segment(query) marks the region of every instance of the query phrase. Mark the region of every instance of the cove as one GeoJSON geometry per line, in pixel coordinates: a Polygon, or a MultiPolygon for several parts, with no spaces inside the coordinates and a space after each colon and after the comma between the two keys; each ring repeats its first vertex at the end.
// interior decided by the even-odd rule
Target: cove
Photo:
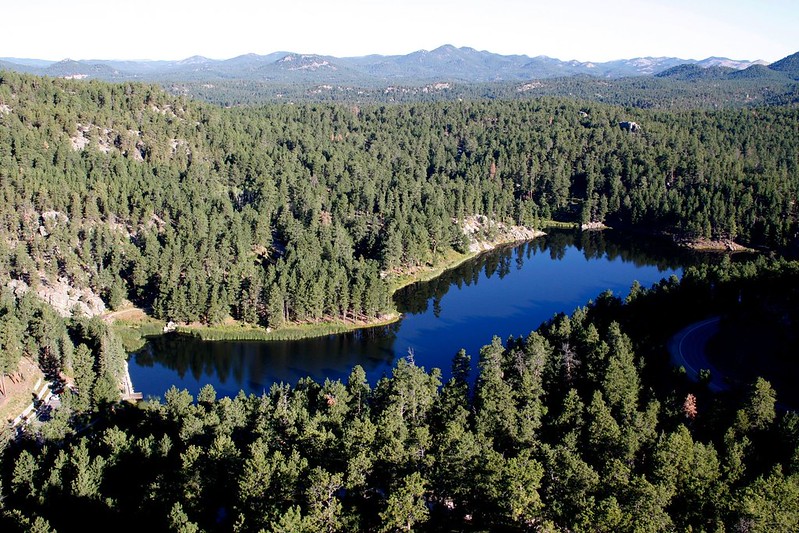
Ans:
{"type": "Polygon", "coordinates": [[[193,337],[170,334],[151,338],[141,350],[130,355],[129,368],[134,387],[146,397],[161,396],[173,385],[195,395],[204,384],[212,384],[220,396],[234,396],[240,392],[260,394],[279,382],[294,384],[306,375],[321,383],[327,378],[346,380],[353,366],[362,365],[372,385],[383,375],[389,375],[397,359],[411,354],[418,366],[441,368],[444,381],[449,377],[452,357],[463,347],[476,365],[480,349],[496,335],[502,338],[525,336],[559,312],[569,313],[607,290],[624,297],[635,280],[646,287],[672,275],[681,276],[683,268],[712,257],[683,250],[670,243],[612,232],[579,232],[551,229],[546,236],[520,245],[504,247],[487,252],[428,282],[413,284],[398,291],[393,298],[404,318],[395,324],[318,338],[290,341],[204,341],[193,337]]]}

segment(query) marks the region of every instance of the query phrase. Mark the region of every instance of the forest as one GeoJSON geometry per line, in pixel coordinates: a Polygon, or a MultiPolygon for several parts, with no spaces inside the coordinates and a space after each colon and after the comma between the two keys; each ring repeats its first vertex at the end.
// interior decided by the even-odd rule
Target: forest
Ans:
{"type": "Polygon", "coordinates": [[[549,97],[575,99],[605,104],[644,109],[692,110],[701,109],[707,110],[760,107],[767,105],[790,105],[799,102],[796,82],[765,70],[760,76],[747,70],[734,73],[728,79],[701,76],[711,69],[698,68],[697,78],[682,76],[639,76],[609,79],[599,76],[575,75],[555,78],[537,79],[527,82],[476,82],[452,81],[423,84],[400,80],[388,87],[360,86],[353,84],[299,81],[294,83],[262,82],[255,80],[218,80],[211,84],[204,80],[197,81],[177,80],[163,83],[165,89],[172,94],[186,96],[226,107],[263,105],[269,103],[356,103],[360,105],[412,104],[464,100],[495,100],[514,101],[549,97]]]}
{"type": "Polygon", "coordinates": [[[716,111],[649,111],[552,98],[517,101],[470,101],[388,106],[326,105],[285,105],[224,109],[171,96],[152,86],[48,79],[0,72],[0,198],[0,276],[35,287],[44,280],[65,279],[71,287],[92,289],[113,310],[126,298],[163,320],[216,324],[228,318],[277,329],[288,322],[374,319],[392,308],[385,275],[433,263],[449,252],[464,252],[467,242],[458,222],[471,215],[484,215],[495,221],[538,227],[550,220],[606,223],[615,227],[670,233],[678,238],[734,239],[750,246],[784,250],[796,247],[799,135],[796,106],[716,111]],[[638,132],[623,131],[618,123],[633,120],[641,126],[638,132]]]}
{"type": "Polygon", "coordinates": [[[358,366],[347,380],[276,385],[266,394],[219,398],[209,385],[195,397],[172,388],[161,401],[102,406],[90,432],[57,416],[39,434],[5,451],[2,472],[4,530],[83,530],[75,516],[90,516],[97,526],[180,531],[499,531],[792,531],[799,527],[799,416],[779,406],[773,387],[762,379],[721,395],[712,393],[705,383],[692,383],[662,355],[662,345],[680,322],[730,308],[739,300],[795,305],[799,281],[796,262],[760,260],[690,268],[682,280],[668,279],[650,288],[635,287],[625,301],[606,293],[570,316],[560,314],[524,338],[494,339],[477,353],[478,378],[471,383],[469,353],[454,354],[451,380],[442,385],[439,370],[419,367],[409,358],[398,361],[392,375],[371,386],[358,366]]]}
{"type": "Polygon", "coordinates": [[[74,514],[134,529],[281,531],[531,530],[536,531],[795,531],[799,514],[799,420],[779,405],[771,384],[761,379],[719,396],[671,368],[662,351],[668,336],[687,322],[761,295],[767,310],[788,308],[778,319],[792,327],[798,283],[796,263],[765,256],[791,255],[798,249],[799,111],[794,105],[717,109],[647,109],[556,97],[421,102],[400,104],[282,103],[227,109],[173,95],[151,85],[51,79],[0,71],[0,378],[12,378],[22,357],[73,384],[51,421],[13,440],[4,429],[0,462],[0,515],[4,528],[40,531],[78,529],[74,514]],[[234,321],[266,328],[334,320],[366,323],[392,310],[391,277],[469,251],[462,221],[476,214],[496,222],[539,228],[551,222],[601,222],[626,231],[666,234],[677,240],[735,241],[763,251],[761,260],[695,268],[651,288],[634,287],[626,301],[604,294],[569,317],[561,314],[525,338],[495,339],[477,354],[454,353],[452,380],[442,384],[438,370],[421,368],[411,359],[398,361],[393,375],[371,385],[357,366],[348,381],[275,386],[268,394],[219,399],[209,387],[196,398],[174,389],[159,400],[130,405],[117,401],[126,354],[119,337],[92,309],[118,309],[128,300],[158,319],[209,325],[234,321]],[[59,283],[80,295],[71,309],[57,311],[35,295],[59,283]],[[469,381],[470,355],[480,371],[476,382],[469,381]]]}

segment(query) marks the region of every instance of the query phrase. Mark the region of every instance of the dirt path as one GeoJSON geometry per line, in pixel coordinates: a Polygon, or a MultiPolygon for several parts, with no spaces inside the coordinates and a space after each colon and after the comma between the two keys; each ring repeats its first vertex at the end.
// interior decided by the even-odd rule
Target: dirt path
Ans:
{"type": "Polygon", "coordinates": [[[710,370],[711,378],[709,385],[710,390],[717,392],[729,389],[729,385],[725,380],[723,375],[711,364],[706,355],[706,346],[709,340],[719,331],[720,317],[712,317],[705,320],[691,324],[677,333],[670,339],[668,346],[672,363],[676,366],[684,367],[689,378],[694,381],[699,381],[699,370],[706,369],[710,370]]]}
{"type": "Polygon", "coordinates": [[[0,394],[0,423],[7,420],[15,418],[30,402],[34,384],[38,380],[43,379],[43,375],[36,365],[31,362],[28,358],[24,357],[20,360],[19,373],[13,377],[7,375],[5,379],[6,395],[0,394]]]}
{"type": "Polygon", "coordinates": [[[141,308],[135,307],[131,307],[117,311],[106,313],[102,318],[106,323],[111,324],[118,319],[122,319],[134,322],[142,320],[146,318],[146,314],[141,308]]]}

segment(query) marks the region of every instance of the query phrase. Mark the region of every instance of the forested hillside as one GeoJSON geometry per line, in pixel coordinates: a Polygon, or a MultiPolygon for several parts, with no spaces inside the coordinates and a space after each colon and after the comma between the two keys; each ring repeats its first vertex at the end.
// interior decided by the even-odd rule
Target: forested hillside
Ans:
{"type": "MultiPolygon", "coordinates": [[[[393,376],[371,386],[357,367],[346,383],[305,380],[256,396],[217,399],[208,387],[195,400],[180,390],[136,406],[117,403],[125,353],[116,334],[95,314],[129,300],[160,318],[214,325],[229,318],[276,329],[288,322],[368,321],[392,309],[389,284],[395,275],[466,251],[469,243],[461,225],[470,216],[538,228],[550,221],[601,222],[629,230],[666,233],[681,239],[733,240],[779,252],[797,247],[799,175],[799,109],[790,106],[710,111],[655,111],[558,98],[456,101],[393,105],[313,104],[224,109],[173,96],[153,86],[57,80],[0,72],[0,378],[12,379],[23,356],[72,387],[53,419],[23,435],[0,455],[0,515],[5,530],[84,530],[80,516],[113,529],[281,531],[514,530],[563,531],[792,531],[799,525],[799,418],[778,408],[773,389],[764,379],[719,395],[672,370],[663,349],[669,336],[689,323],[736,306],[738,322],[751,313],[776,317],[780,336],[795,338],[797,265],[777,259],[694,269],[648,290],[635,285],[625,302],[605,293],[570,317],[559,315],[524,339],[496,339],[479,353],[479,377],[470,383],[468,354],[455,355],[452,381],[442,385],[439,371],[421,369],[410,359],[398,362],[393,376]],[[47,294],[52,306],[33,295],[47,294]]],[[[489,240],[497,226],[483,228],[489,240]]]]}
{"type": "MultiPolygon", "coordinates": [[[[19,379],[20,360],[24,357],[38,365],[48,381],[59,384],[63,388],[68,383],[72,394],[67,390],[62,390],[64,407],[60,420],[50,427],[58,434],[66,428],[55,429],[58,423],[64,425],[71,414],[75,412],[77,424],[86,415],[103,406],[117,402],[120,398],[119,384],[124,374],[127,357],[120,340],[100,318],[90,319],[78,316],[67,320],[57,314],[52,307],[33,295],[30,291],[18,297],[5,286],[0,291],[0,398],[6,401],[8,394],[7,384],[19,379]]],[[[0,427],[0,449],[6,444],[11,432],[4,418],[0,427]]]]}
{"type": "Polygon", "coordinates": [[[799,112],[793,107],[718,111],[652,112],[553,98],[517,101],[473,101],[384,106],[326,105],[271,105],[257,108],[223,109],[177,98],[151,86],[46,79],[0,72],[0,234],[0,275],[21,291],[60,279],[75,289],[91,288],[112,309],[126,297],[160,318],[216,324],[228,317],[275,328],[289,321],[373,319],[392,307],[384,275],[432,262],[451,250],[463,250],[467,242],[458,222],[477,213],[499,221],[539,227],[545,220],[602,221],[618,226],[670,232],[685,238],[735,239],[751,245],[781,248],[795,245],[797,228],[799,112]],[[641,126],[637,131],[623,130],[618,123],[633,120],[641,126]]]}
{"type": "Polygon", "coordinates": [[[346,382],[301,380],[296,386],[275,385],[268,394],[218,399],[209,385],[194,399],[186,391],[169,390],[164,401],[109,409],[90,431],[81,433],[57,420],[46,425],[39,438],[26,440],[6,452],[2,465],[0,515],[4,530],[84,531],[84,516],[96,527],[128,530],[223,531],[583,531],[587,532],[736,531],[795,531],[799,525],[799,416],[778,410],[774,390],[761,378],[742,390],[717,395],[669,367],[663,352],[664,340],[687,321],[752,301],[795,302],[799,279],[796,263],[758,261],[689,270],[681,283],[673,277],[648,290],[635,286],[625,302],[606,293],[570,316],[559,315],[525,338],[495,339],[479,352],[477,382],[469,382],[469,356],[461,351],[453,360],[453,378],[442,387],[439,370],[417,367],[411,358],[398,362],[392,376],[370,387],[360,366],[355,368],[346,382]]]}
{"type": "Polygon", "coordinates": [[[226,107],[262,105],[266,103],[352,103],[378,105],[402,103],[407,104],[483,99],[524,100],[546,97],[564,98],[644,109],[683,110],[710,110],[755,107],[766,105],[794,105],[799,103],[796,81],[764,67],[756,69],[757,65],[746,70],[734,72],[723,79],[699,77],[690,79],[675,77],[632,77],[611,79],[589,76],[576,76],[529,80],[521,82],[468,83],[453,81],[416,84],[398,82],[386,87],[361,87],[353,85],[301,82],[290,84],[252,80],[191,81],[177,81],[163,84],[167,91],[173,94],[199,99],[226,107]]]}

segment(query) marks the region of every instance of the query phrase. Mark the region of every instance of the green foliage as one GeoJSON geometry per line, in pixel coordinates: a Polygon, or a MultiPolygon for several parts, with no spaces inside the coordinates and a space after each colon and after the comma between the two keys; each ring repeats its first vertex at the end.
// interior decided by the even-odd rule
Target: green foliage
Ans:
{"type": "Polygon", "coordinates": [[[744,429],[764,430],[774,421],[776,415],[775,411],[776,393],[768,382],[759,376],[752,387],[748,402],[744,409],[743,414],[745,418],[745,425],[744,429]]]}
{"type": "MultiPolygon", "coordinates": [[[[573,222],[594,221],[667,230],[685,238],[739,239],[750,243],[782,247],[794,242],[797,227],[796,120],[795,108],[677,112],[637,110],[632,114],[608,105],[555,99],[444,102],[386,106],[318,104],[222,109],[181,99],[145,85],[86,83],[2,73],[0,86],[12,111],[0,123],[1,231],[10,251],[1,274],[31,285],[61,277],[78,289],[91,289],[115,309],[125,297],[163,319],[218,326],[231,317],[247,324],[278,329],[289,323],[373,321],[391,309],[387,282],[380,273],[422,267],[468,245],[456,221],[478,213],[499,221],[527,224],[554,217],[573,222]],[[622,132],[617,123],[634,117],[645,133],[622,132]]],[[[224,335],[250,336],[246,329],[224,335]]]]}
{"type": "MultiPolygon", "coordinates": [[[[482,99],[529,100],[543,97],[568,97],[593,102],[643,109],[657,108],[679,110],[754,107],[765,105],[789,105],[797,101],[796,86],[789,77],[764,66],[757,65],[746,70],[729,72],[724,69],[701,69],[717,76],[682,79],[678,76],[635,76],[614,79],[611,83],[604,75],[588,76],[568,76],[536,81],[532,90],[529,84],[511,81],[482,83],[459,81],[450,81],[446,90],[432,90],[428,84],[413,83],[409,78],[402,86],[392,80],[391,87],[395,90],[387,90],[383,83],[375,88],[372,83],[365,83],[359,88],[349,83],[321,91],[319,83],[297,82],[290,84],[256,80],[238,80],[190,81],[180,85],[169,83],[167,89],[177,94],[189,93],[193,97],[224,106],[252,106],[281,101],[318,103],[365,104],[382,104],[439,102],[482,99]]],[[[548,72],[545,78],[554,75],[564,76],[561,68],[559,72],[548,72]]]]}
{"type": "MultiPolygon", "coordinates": [[[[456,529],[635,531],[747,529],[757,531],[795,529],[797,417],[776,412],[774,388],[758,379],[747,394],[719,396],[712,402],[703,386],[671,377],[661,381],[646,369],[659,364],[650,347],[664,345],[658,338],[683,326],[662,320],[656,328],[641,310],[701,301],[704,314],[731,298],[736,302],[743,282],[755,294],[778,279],[783,293],[798,285],[794,263],[759,260],[756,266],[726,262],[712,268],[690,271],[683,282],[665,281],[623,303],[607,294],[568,317],[559,315],[525,338],[493,341],[481,350],[477,381],[469,380],[469,358],[464,351],[454,357],[452,379],[442,387],[439,370],[425,371],[409,357],[399,361],[392,375],[371,386],[358,366],[346,382],[301,380],[296,386],[278,385],[262,396],[220,398],[207,386],[197,396],[171,388],[160,403],[148,402],[107,412],[103,425],[74,438],[64,419],[40,434],[49,438],[47,446],[24,442],[4,453],[1,471],[6,521],[17,512],[46,520],[61,531],[76,529],[64,511],[76,505],[95,510],[97,524],[127,523],[133,527],[156,529],[261,531],[434,530],[443,524],[456,529]],[[689,389],[696,397],[697,413],[692,419],[670,406],[689,389]],[[575,362],[568,377],[563,370],[566,349],[575,362]]],[[[91,359],[88,345],[79,345],[74,354],[76,372],[91,359]]],[[[90,322],[81,333],[91,340],[90,322]]]]}
{"type": "Polygon", "coordinates": [[[27,451],[23,451],[15,463],[13,470],[13,476],[11,479],[11,485],[12,489],[15,493],[23,496],[29,498],[35,497],[37,493],[37,486],[36,477],[39,468],[35,461],[34,457],[27,451]]]}
{"type": "MultiPolygon", "coordinates": [[[[660,347],[685,323],[780,289],[789,301],[799,285],[796,265],[784,261],[718,262],[646,289],[639,286],[625,302],[608,293],[569,316],[559,315],[525,338],[494,340],[479,353],[478,378],[472,384],[467,353],[456,355],[452,380],[442,387],[440,371],[416,366],[412,353],[372,388],[358,366],[347,380],[276,385],[263,396],[220,398],[208,387],[196,398],[172,387],[161,404],[115,405],[93,420],[90,413],[115,401],[126,354],[117,336],[98,318],[62,318],[32,295],[38,284],[64,277],[77,289],[90,289],[115,307],[123,296],[164,319],[219,325],[230,317],[255,326],[329,328],[329,320],[349,325],[372,321],[392,310],[385,273],[426,266],[466,246],[455,220],[477,213],[498,221],[528,224],[555,216],[572,222],[601,221],[671,231],[681,238],[733,238],[779,248],[797,244],[797,109],[791,108],[705,112],[626,111],[615,107],[556,99],[446,102],[387,106],[298,105],[226,110],[187,101],[146,86],[74,82],[1,73],[0,90],[12,110],[0,124],[0,279],[33,287],[23,297],[0,291],[0,374],[8,375],[22,356],[75,380],[75,393],[64,393],[67,409],[30,440],[23,439],[2,454],[3,519],[32,527],[78,528],[68,518],[76,508],[105,528],[270,531],[410,530],[452,524],[452,528],[633,531],[752,529],[795,529],[797,437],[789,418],[777,412],[775,392],[766,380],[757,380],[749,394],[719,396],[670,372],[660,347]],[[679,409],[688,393],[695,395],[697,414],[690,419],[679,409]],[[617,122],[633,118],[643,125],[640,133],[622,132],[617,122]]],[[[249,335],[255,328],[221,325],[210,333],[249,335]]]]}
{"type": "Polygon", "coordinates": [[[785,477],[778,467],[766,476],[758,477],[753,483],[742,490],[741,498],[737,504],[741,512],[739,527],[746,528],[751,531],[789,531],[796,530],[799,526],[799,479],[796,474],[785,477]]]}
{"type": "Polygon", "coordinates": [[[381,531],[389,532],[398,531],[412,531],[415,525],[426,520],[429,512],[426,506],[424,497],[425,489],[425,482],[419,473],[415,472],[402,480],[400,485],[392,491],[388,498],[386,508],[380,515],[382,523],[381,531]]]}
{"type": "Polygon", "coordinates": [[[182,533],[197,533],[199,529],[196,524],[192,523],[184,511],[180,503],[178,501],[173,507],[169,516],[170,530],[182,533]]]}
{"type": "Polygon", "coordinates": [[[100,456],[92,458],[84,440],[81,440],[77,446],[73,446],[71,450],[70,457],[71,468],[73,475],[71,485],[71,490],[73,495],[79,498],[85,498],[94,499],[98,497],[99,489],[103,474],[103,470],[106,462],[104,457],[100,456]]]}

